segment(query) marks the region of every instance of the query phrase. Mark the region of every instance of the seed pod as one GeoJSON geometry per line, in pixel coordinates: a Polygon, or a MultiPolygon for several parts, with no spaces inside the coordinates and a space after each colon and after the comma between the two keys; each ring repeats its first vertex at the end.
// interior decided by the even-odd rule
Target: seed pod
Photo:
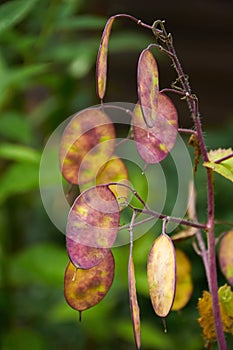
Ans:
{"type": "Polygon", "coordinates": [[[114,243],[119,229],[119,225],[120,211],[117,200],[111,190],[106,185],[99,185],[101,186],[92,187],[82,193],[78,196],[70,210],[66,230],[67,244],[67,248],[70,258],[75,265],[80,268],[91,268],[100,262],[114,243]]]}
{"type": "Polygon", "coordinates": [[[158,70],[156,61],[149,49],[144,49],[139,57],[137,77],[138,87],[138,94],[139,100],[143,115],[144,120],[148,128],[154,127],[157,118],[158,106],[158,94],[159,90],[158,77],[158,70]]]}
{"type": "Polygon", "coordinates": [[[137,299],[136,288],[135,272],[133,259],[131,253],[130,255],[128,267],[128,282],[129,290],[130,306],[131,316],[133,327],[135,341],[137,349],[140,349],[141,342],[140,323],[140,311],[137,299]]]}
{"type": "Polygon", "coordinates": [[[113,182],[119,183],[119,185],[110,185],[109,187],[115,196],[118,202],[119,206],[121,210],[125,208],[128,204],[129,189],[125,186],[121,186],[121,184],[128,184],[129,179],[128,170],[122,159],[114,155],[99,169],[99,170],[95,179],[94,179],[89,183],[79,186],[81,192],[85,191],[84,190],[96,185],[101,185],[113,182]]]}
{"type": "Polygon", "coordinates": [[[190,261],[185,253],[179,249],[176,249],[176,290],[174,302],[172,306],[173,311],[182,309],[188,302],[189,301],[192,294],[193,289],[193,285],[191,273],[191,265],[190,261]]]}
{"type": "Polygon", "coordinates": [[[219,251],[219,261],[221,270],[224,275],[231,285],[233,285],[233,253],[232,255],[233,249],[233,230],[230,230],[224,235],[221,241],[219,251]]]}
{"type": "Polygon", "coordinates": [[[170,310],[172,306],[174,298],[175,293],[176,277],[176,261],[175,250],[171,239],[167,234],[163,233],[155,240],[153,244],[148,257],[147,274],[149,289],[151,300],[155,313],[162,318],[166,317],[170,310]]]}
{"type": "Polygon", "coordinates": [[[74,309],[81,312],[99,303],[103,298],[106,294],[110,288],[112,284],[114,276],[114,258],[111,251],[105,257],[99,264],[92,268],[87,270],[78,269],[70,262],[69,262],[65,272],[64,285],[64,292],[65,298],[68,304],[74,309]]]}
{"type": "Polygon", "coordinates": [[[109,160],[114,151],[115,145],[115,129],[109,117],[101,110],[97,108],[90,108],[85,110],[84,110],[74,116],[64,130],[61,140],[59,153],[60,167],[63,175],[66,180],[72,184],[84,184],[95,178],[99,170],[105,162],[109,160]]]}
{"type": "Polygon", "coordinates": [[[134,137],[136,144],[137,149],[140,156],[147,164],[152,164],[160,162],[165,159],[175,144],[177,135],[178,124],[177,119],[178,117],[176,109],[173,103],[165,94],[159,93],[158,96],[158,106],[157,117],[155,125],[149,129],[144,121],[141,107],[138,102],[133,112],[133,123],[134,137]]]}
{"type": "Polygon", "coordinates": [[[110,35],[113,22],[114,22],[115,16],[111,16],[113,17],[110,17],[106,24],[103,32],[99,49],[97,58],[96,71],[97,89],[97,93],[98,97],[102,100],[105,94],[106,87],[107,67],[107,59],[108,47],[109,37],[110,35]]]}

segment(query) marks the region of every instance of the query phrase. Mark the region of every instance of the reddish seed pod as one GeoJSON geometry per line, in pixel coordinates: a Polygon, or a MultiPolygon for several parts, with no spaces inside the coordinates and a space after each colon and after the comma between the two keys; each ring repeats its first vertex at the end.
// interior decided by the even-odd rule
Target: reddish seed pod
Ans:
{"type": "Polygon", "coordinates": [[[144,49],[139,57],[137,77],[138,89],[138,95],[141,108],[144,120],[148,128],[154,127],[157,119],[158,105],[159,80],[158,77],[158,69],[156,61],[149,49],[144,49]]]}
{"type": "Polygon", "coordinates": [[[108,186],[102,185],[93,187],[83,192],[78,196],[70,210],[66,229],[67,247],[68,253],[72,262],[78,267],[83,268],[91,268],[100,262],[105,256],[109,249],[114,244],[119,228],[120,210],[116,198],[108,186]]]}
{"type": "Polygon", "coordinates": [[[148,164],[153,164],[158,163],[165,159],[175,144],[177,135],[178,125],[178,117],[176,109],[172,102],[166,95],[159,93],[158,98],[158,108],[157,117],[154,127],[148,128],[144,120],[140,104],[138,103],[135,108],[133,114],[133,121],[134,137],[136,144],[137,149],[139,154],[144,161],[148,164]]]}
{"type": "Polygon", "coordinates": [[[115,145],[115,129],[110,119],[104,112],[97,108],[91,108],[82,111],[74,116],[64,130],[61,140],[59,154],[60,166],[63,177],[71,184],[84,184],[95,178],[99,170],[105,162],[109,160],[114,151],[115,145]]]}

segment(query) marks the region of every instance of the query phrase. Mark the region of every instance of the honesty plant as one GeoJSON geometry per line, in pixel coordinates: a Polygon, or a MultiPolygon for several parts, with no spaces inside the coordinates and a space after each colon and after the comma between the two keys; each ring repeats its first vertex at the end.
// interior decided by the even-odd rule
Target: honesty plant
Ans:
{"type": "Polygon", "coordinates": [[[207,347],[217,340],[219,349],[223,350],[227,349],[224,332],[233,333],[233,295],[230,286],[225,285],[218,289],[216,267],[216,244],[220,239],[219,260],[221,269],[229,284],[233,284],[233,230],[224,233],[216,240],[214,232],[214,193],[213,170],[233,181],[233,153],[231,149],[207,152],[200,122],[197,97],[192,93],[187,76],[184,73],[174,48],[171,34],[166,31],[163,21],[155,21],[152,26],[126,14],[111,16],[107,22],[102,36],[96,64],[96,78],[97,94],[101,102],[100,106],[88,108],[75,115],[64,130],[60,144],[60,168],[64,178],[73,186],[78,186],[79,194],[72,204],[68,217],[66,232],[66,243],[70,261],[66,269],[64,286],[67,303],[73,308],[81,312],[100,302],[111,286],[114,274],[114,258],[111,250],[118,236],[121,214],[126,207],[131,211],[131,219],[128,226],[130,247],[128,269],[129,301],[136,346],[140,349],[140,313],[137,297],[133,255],[134,227],[155,218],[163,220],[162,232],[154,232],[157,236],[151,248],[148,258],[147,268],[148,288],[155,313],[164,320],[171,310],[179,310],[185,306],[192,294],[193,286],[191,275],[191,264],[186,254],[176,247],[178,241],[193,238],[195,251],[200,255],[203,261],[209,288],[198,301],[198,308],[200,315],[198,322],[203,329],[203,333],[207,347]],[[188,205],[188,219],[183,219],[152,210],[135,189],[131,186],[127,168],[122,159],[117,156],[116,151],[119,146],[115,141],[116,136],[114,123],[108,115],[109,107],[131,116],[131,126],[128,137],[119,143],[134,140],[138,154],[146,164],[156,164],[166,158],[174,146],[179,132],[190,134],[190,145],[194,145],[194,152],[196,157],[193,169],[196,171],[201,158],[206,171],[207,181],[207,195],[208,209],[206,222],[199,223],[195,208],[195,187],[191,184],[188,205]],[[108,106],[104,104],[107,78],[107,59],[109,38],[114,20],[123,16],[152,31],[156,41],[142,51],[139,58],[137,76],[138,100],[133,111],[117,105],[108,106]],[[171,88],[159,90],[159,78],[157,62],[152,52],[155,47],[170,58],[178,76],[171,88]],[[175,106],[166,93],[177,93],[188,104],[194,124],[194,129],[179,129],[177,112],[175,106]],[[177,233],[170,236],[166,230],[169,222],[178,223],[182,229],[177,233]],[[131,198],[137,198],[140,207],[132,204],[131,198]],[[136,220],[142,214],[148,215],[146,219],[136,220]],[[203,236],[207,236],[207,244],[203,236]]]}

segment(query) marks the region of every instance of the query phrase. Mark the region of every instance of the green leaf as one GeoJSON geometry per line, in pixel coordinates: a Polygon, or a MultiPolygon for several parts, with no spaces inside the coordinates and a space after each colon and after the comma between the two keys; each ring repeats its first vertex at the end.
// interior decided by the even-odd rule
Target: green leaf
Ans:
{"type": "Polygon", "coordinates": [[[232,153],[232,149],[230,148],[228,149],[219,149],[214,151],[210,151],[208,154],[209,158],[210,161],[206,162],[203,163],[204,166],[209,168],[218,173],[229,180],[233,182],[233,157],[230,158],[222,161],[218,163],[215,162],[231,154],[232,153]]]}
{"type": "Polygon", "coordinates": [[[22,285],[34,283],[38,284],[42,284],[61,287],[63,283],[64,271],[64,267],[66,266],[68,258],[65,249],[50,243],[39,243],[39,244],[31,246],[12,257],[10,264],[10,280],[13,285],[22,285]]]}
{"type": "MultiPolygon", "coordinates": [[[[218,291],[218,295],[221,303],[227,316],[231,318],[233,318],[233,293],[230,286],[226,284],[225,285],[220,287],[218,291]]],[[[233,329],[233,326],[232,327],[233,329]]]]}
{"type": "Polygon", "coordinates": [[[43,73],[48,66],[48,64],[42,63],[38,63],[40,64],[27,65],[29,66],[21,67],[13,67],[9,70],[5,70],[3,74],[2,73],[1,82],[0,80],[1,87],[8,87],[9,85],[16,84],[22,86],[24,86],[27,82],[26,80],[36,75],[43,73]]]}
{"type": "Polygon", "coordinates": [[[69,67],[69,73],[70,73],[72,77],[77,78],[79,79],[84,77],[90,70],[93,65],[95,59],[93,54],[92,53],[87,51],[88,52],[83,52],[77,57],[72,61],[69,67]]]}
{"type": "Polygon", "coordinates": [[[1,145],[0,143],[0,158],[4,158],[9,160],[22,161],[30,162],[34,163],[39,164],[40,158],[40,153],[32,148],[17,144],[6,143],[2,143],[1,145]]]}
{"type": "Polygon", "coordinates": [[[28,86],[28,80],[40,74],[44,73],[48,66],[48,64],[35,64],[27,66],[18,68],[19,67],[8,69],[6,69],[1,72],[0,81],[0,92],[1,90],[0,99],[0,106],[3,104],[4,100],[8,95],[9,92],[13,93],[12,92],[12,87],[18,89],[22,87],[28,86]]]}
{"type": "Polygon", "coordinates": [[[106,22],[106,19],[102,17],[91,15],[83,15],[81,16],[75,17],[71,17],[67,18],[59,23],[58,22],[58,27],[62,29],[74,30],[75,29],[83,30],[90,29],[102,29],[106,22]]]}
{"type": "MultiPolygon", "coordinates": [[[[164,336],[164,333],[159,329],[157,329],[155,325],[147,322],[142,322],[142,348],[154,350],[156,349],[163,350],[174,349],[174,345],[172,342],[171,338],[164,336]]],[[[130,321],[121,321],[123,320],[116,322],[115,327],[115,332],[119,338],[124,340],[128,342],[129,342],[131,339],[133,343],[132,327],[130,321]]]]}
{"type": "Polygon", "coordinates": [[[46,340],[40,333],[35,331],[35,330],[30,329],[27,325],[27,328],[19,328],[17,325],[17,328],[12,328],[7,332],[3,334],[2,343],[2,349],[5,350],[23,350],[27,349],[40,350],[48,350],[50,346],[47,346],[46,340]]]}
{"type": "Polygon", "coordinates": [[[78,59],[78,58],[83,56],[84,55],[87,57],[94,57],[95,60],[96,58],[96,53],[98,49],[98,39],[96,38],[90,38],[83,41],[79,40],[79,44],[80,45],[76,46],[72,43],[63,43],[62,45],[54,43],[54,45],[50,47],[44,52],[42,54],[42,59],[45,60],[54,60],[64,62],[70,62],[70,60],[78,59]]]}
{"type": "MultiPolygon", "coordinates": [[[[210,293],[204,290],[202,298],[199,298],[198,303],[198,309],[200,316],[197,320],[202,328],[204,338],[211,343],[215,341],[216,339],[215,323],[214,321],[212,305],[212,298],[210,293]]],[[[233,292],[231,291],[231,287],[226,284],[218,289],[219,302],[221,318],[222,319],[223,331],[227,333],[233,334],[233,321],[232,323],[233,315],[233,292]]]]}
{"type": "Polygon", "coordinates": [[[8,139],[25,143],[29,144],[32,140],[33,137],[31,128],[29,123],[24,117],[24,116],[19,113],[15,111],[11,111],[13,112],[4,113],[1,117],[1,122],[0,135],[8,139]]]}
{"type": "Polygon", "coordinates": [[[13,1],[11,0],[0,6],[0,33],[9,28],[20,22],[29,12],[33,7],[37,1],[38,0],[15,0],[13,1]]]}
{"type": "Polygon", "coordinates": [[[9,197],[16,194],[24,193],[33,189],[37,189],[39,185],[38,179],[39,169],[39,164],[31,163],[21,163],[17,164],[14,164],[7,169],[0,179],[0,205],[9,197]]]}

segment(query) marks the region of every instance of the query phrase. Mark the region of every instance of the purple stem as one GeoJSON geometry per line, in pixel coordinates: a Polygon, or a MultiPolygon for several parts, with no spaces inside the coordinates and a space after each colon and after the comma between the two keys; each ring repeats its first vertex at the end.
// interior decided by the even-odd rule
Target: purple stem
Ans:
{"type": "Polygon", "coordinates": [[[197,223],[199,222],[194,222],[180,218],[166,215],[166,214],[159,213],[155,211],[151,210],[145,202],[136,191],[126,184],[115,182],[111,182],[107,184],[106,185],[106,186],[110,186],[114,185],[121,186],[128,188],[134,195],[143,205],[146,209],[143,209],[131,207],[133,210],[141,213],[146,214],[151,216],[151,218],[148,218],[137,223],[137,225],[141,224],[154,218],[165,219],[169,221],[196,228],[206,230],[207,226],[205,224],[197,223]]]}
{"type": "Polygon", "coordinates": [[[231,152],[231,153],[219,159],[214,161],[217,165],[218,164],[224,161],[225,160],[229,159],[233,157],[233,152],[231,152]]]}
{"type": "Polygon", "coordinates": [[[178,128],[178,132],[186,134],[192,134],[197,135],[197,132],[194,130],[190,129],[178,128]]]}
{"type": "MultiPolygon", "coordinates": [[[[207,174],[207,187],[208,195],[207,193],[208,207],[208,220],[207,224],[208,228],[207,240],[208,244],[208,263],[210,283],[210,290],[212,297],[212,301],[213,313],[215,322],[215,326],[218,344],[220,350],[227,350],[227,347],[223,329],[220,311],[218,295],[218,287],[216,265],[215,243],[214,230],[214,196],[213,175],[212,170],[207,168],[206,170],[207,174]]],[[[208,156],[202,132],[201,124],[199,116],[197,100],[192,99],[190,98],[187,102],[192,114],[195,124],[201,151],[203,156],[204,161],[209,161],[208,156]]],[[[181,65],[176,54],[173,44],[170,41],[167,46],[169,50],[173,55],[173,63],[184,90],[190,96],[192,96],[191,89],[182,69],[181,65]]]]}
{"type": "Polygon", "coordinates": [[[114,15],[111,17],[118,18],[127,18],[133,21],[137,24],[141,26],[151,30],[152,28],[153,27],[149,25],[144,23],[139,19],[138,19],[135,17],[131,15],[127,14],[116,14],[118,15],[114,15]]]}
{"type": "MultiPolygon", "coordinates": [[[[208,193],[207,197],[208,203],[208,223],[207,221],[208,232],[207,236],[208,240],[209,276],[210,276],[210,291],[212,295],[212,302],[215,325],[218,343],[220,350],[227,350],[227,348],[223,330],[220,312],[218,296],[218,288],[216,266],[215,244],[214,229],[214,196],[213,175],[212,170],[207,168],[206,170],[207,174],[207,189],[208,193]]],[[[197,133],[200,146],[204,161],[209,161],[208,156],[202,132],[201,123],[198,110],[198,102],[193,99],[189,83],[184,73],[171,40],[170,39],[166,41],[168,51],[162,48],[162,46],[158,47],[164,52],[167,53],[172,60],[182,86],[187,97],[187,102],[195,123],[197,133]]],[[[153,31],[154,27],[144,23],[131,15],[123,14],[114,15],[115,18],[120,17],[128,18],[140,25],[153,31]]],[[[155,31],[158,36],[162,34],[163,38],[168,38],[166,31],[156,29],[155,31]]],[[[135,190],[134,192],[135,196],[143,203],[148,212],[148,209],[143,200],[137,194],[135,190]]],[[[158,218],[165,218],[166,216],[159,214],[158,218]]],[[[153,44],[150,46],[157,46],[159,45],[153,44]]],[[[198,238],[202,240],[202,236],[198,238]]]]}

